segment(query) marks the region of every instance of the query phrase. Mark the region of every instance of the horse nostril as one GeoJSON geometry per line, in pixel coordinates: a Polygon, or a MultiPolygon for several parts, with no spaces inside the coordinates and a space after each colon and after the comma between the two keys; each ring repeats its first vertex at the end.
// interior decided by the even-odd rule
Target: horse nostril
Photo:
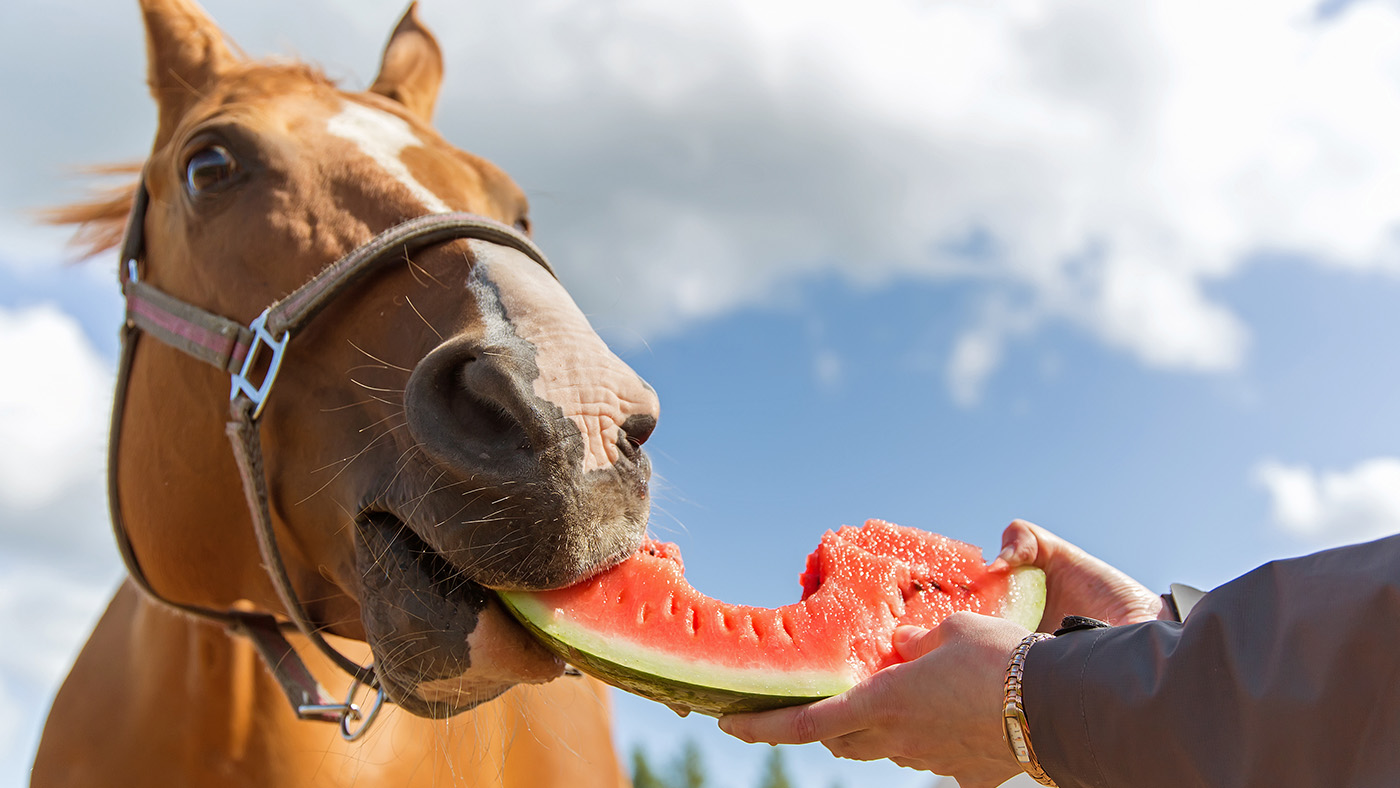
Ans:
{"type": "Polygon", "coordinates": [[[456,338],[434,349],[414,368],[405,391],[405,404],[411,436],[436,461],[464,472],[481,475],[522,473],[533,464],[538,442],[546,437],[530,435],[540,420],[529,403],[529,393],[517,363],[519,356],[508,348],[484,346],[475,340],[456,338]]]}
{"type": "Polygon", "coordinates": [[[657,421],[654,416],[642,414],[636,414],[627,418],[621,426],[621,433],[618,443],[625,456],[634,459],[639,452],[641,445],[650,437],[656,426],[657,421]]]}

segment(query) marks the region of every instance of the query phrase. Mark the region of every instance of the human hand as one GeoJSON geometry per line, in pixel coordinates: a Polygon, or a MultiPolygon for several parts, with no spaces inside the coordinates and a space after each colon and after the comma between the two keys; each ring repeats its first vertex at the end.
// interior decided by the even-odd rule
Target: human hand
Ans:
{"type": "Polygon", "coordinates": [[[1039,567],[1046,572],[1047,598],[1040,629],[1046,631],[1056,630],[1064,616],[1072,614],[1094,617],[1114,625],[1138,623],[1157,619],[1163,612],[1163,599],[1124,573],[1037,525],[1019,519],[1012,522],[1003,532],[1001,553],[993,563],[1004,562],[1012,566],[1029,565],[1039,567]]]}
{"type": "Polygon", "coordinates": [[[1006,620],[969,613],[955,613],[931,631],[909,626],[896,629],[894,645],[903,662],[881,670],[843,694],[807,705],[757,713],[722,716],[719,728],[747,742],[795,744],[821,741],[835,756],[859,760],[889,759],[899,765],[954,776],[963,788],[991,788],[1021,772],[1003,738],[1002,705],[1004,679],[1011,653],[1028,631],[1006,620]]]}

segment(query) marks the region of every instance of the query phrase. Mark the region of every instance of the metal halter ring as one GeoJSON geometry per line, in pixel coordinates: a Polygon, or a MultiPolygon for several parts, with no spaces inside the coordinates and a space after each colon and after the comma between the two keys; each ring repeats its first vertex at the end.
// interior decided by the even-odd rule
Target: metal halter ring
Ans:
{"type": "Polygon", "coordinates": [[[356,741],[370,728],[383,706],[386,695],[383,688],[377,688],[374,699],[368,710],[362,713],[359,706],[353,703],[357,690],[361,684],[357,679],[351,683],[345,702],[345,708],[340,719],[340,730],[342,738],[348,742],[356,741]],[[351,730],[350,723],[351,719],[362,720],[358,728],[351,730]]]}
{"type": "Polygon", "coordinates": [[[339,720],[341,737],[349,742],[356,741],[370,728],[384,704],[386,697],[385,691],[381,688],[375,688],[376,694],[367,711],[362,712],[360,707],[353,702],[360,686],[368,686],[357,680],[352,680],[344,704],[306,704],[297,706],[297,714],[302,719],[316,719],[332,721],[332,715],[339,720]],[[350,724],[352,720],[361,722],[360,726],[351,731],[350,724]]]}

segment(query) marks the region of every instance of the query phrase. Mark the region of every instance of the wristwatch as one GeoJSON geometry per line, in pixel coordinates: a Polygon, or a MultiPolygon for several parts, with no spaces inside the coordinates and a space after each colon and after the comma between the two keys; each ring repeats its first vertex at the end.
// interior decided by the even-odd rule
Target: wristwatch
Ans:
{"type": "Polygon", "coordinates": [[[1031,744],[1028,724],[1022,703],[1021,687],[1026,657],[1031,647],[1039,642],[1054,637],[1044,633],[1032,633],[1024,638],[1012,653],[1005,681],[1005,700],[1003,710],[1004,735],[1013,755],[1023,770],[1042,785],[1056,786],[1055,782],[1048,776],[1038,762],[1031,744]]]}
{"type": "Polygon", "coordinates": [[[1024,710],[1022,695],[1022,684],[1026,658],[1032,646],[1041,641],[1077,631],[1109,627],[1106,622],[1084,616],[1071,615],[1063,617],[1060,627],[1053,634],[1031,633],[1024,638],[1012,653],[1005,682],[1005,697],[1003,709],[1004,737],[1020,767],[1041,785],[1056,787],[1056,783],[1044,770],[1039,763],[1031,743],[1029,726],[1024,710]]]}
{"type": "MultiPolygon", "coordinates": [[[[1063,617],[1060,627],[1053,634],[1033,633],[1027,635],[1013,651],[1008,667],[1004,686],[1003,733],[1014,757],[1023,770],[1039,783],[1046,786],[1057,786],[1040,765],[1031,743],[1029,726],[1024,710],[1022,694],[1023,675],[1027,656],[1032,646],[1041,641],[1073,632],[1108,627],[1106,622],[1084,616],[1071,615],[1063,617]]],[[[1169,593],[1161,595],[1166,608],[1178,622],[1184,622],[1193,607],[1205,596],[1205,592],[1185,584],[1173,583],[1169,593]]]]}

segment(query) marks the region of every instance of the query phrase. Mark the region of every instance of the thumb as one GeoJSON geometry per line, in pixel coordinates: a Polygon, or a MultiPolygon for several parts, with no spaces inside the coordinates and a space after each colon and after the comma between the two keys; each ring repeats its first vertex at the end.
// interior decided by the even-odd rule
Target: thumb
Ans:
{"type": "Polygon", "coordinates": [[[1017,519],[1007,526],[1002,535],[1002,549],[993,564],[1004,563],[1010,566],[1037,565],[1043,566],[1047,557],[1042,555],[1044,551],[1036,530],[1036,526],[1024,520],[1017,519]]]}
{"type": "Polygon", "coordinates": [[[898,626],[893,634],[893,643],[896,652],[903,662],[907,662],[915,660],[934,650],[939,643],[934,630],[911,625],[898,626]]]}

